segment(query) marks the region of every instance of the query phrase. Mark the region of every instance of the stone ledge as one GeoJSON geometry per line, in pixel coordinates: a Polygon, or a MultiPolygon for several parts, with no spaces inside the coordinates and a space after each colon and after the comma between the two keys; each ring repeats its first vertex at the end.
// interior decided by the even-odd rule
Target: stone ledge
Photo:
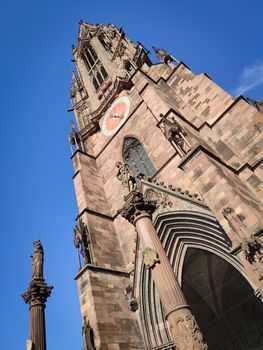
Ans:
{"type": "Polygon", "coordinates": [[[74,279],[76,280],[80,277],[88,270],[95,271],[95,272],[108,273],[116,275],[121,275],[128,278],[130,277],[130,272],[124,271],[126,270],[121,270],[112,268],[108,268],[91,264],[86,264],[78,273],[75,277],[74,279]]]}

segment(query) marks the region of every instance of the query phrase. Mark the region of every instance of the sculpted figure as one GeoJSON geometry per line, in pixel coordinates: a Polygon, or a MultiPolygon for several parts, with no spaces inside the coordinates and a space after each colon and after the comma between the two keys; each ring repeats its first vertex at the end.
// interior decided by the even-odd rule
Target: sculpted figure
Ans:
{"type": "Polygon", "coordinates": [[[87,226],[85,225],[81,219],[80,219],[78,224],[74,229],[74,245],[79,252],[79,248],[84,260],[84,264],[90,263],[91,261],[91,256],[89,248],[89,234],[87,226]]]}
{"type": "Polygon", "coordinates": [[[160,49],[153,46],[153,48],[160,61],[166,63],[166,64],[173,61],[174,59],[170,54],[163,49],[160,49]]]}
{"type": "Polygon", "coordinates": [[[40,278],[43,279],[43,267],[44,255],[44,251],[41,243],[40,240],[36,240],[35,242],[34,240],[34,255],[30,257],[32,257],[32,279],[36,278],[40,278]]]}
{"type": "Polygon", "coordinates": [[[162,114],[160,114],[160,116],[162,123],[162,129],[165,136],[171,143],[173,143],[177,150],[181,156],[187,153],[191,148],[191,146],[189,142],[186,137],[187,133],[186,132],[182,130],[181,126],[176,122],[174,118],[172,118],[172,121],[162,114]]]}
{"type": "Polygon", "coordinates": [[[131,190],[132,191],[136,190],[137,186],[135,179],[132,174],[127,164],[126,163],[116,162],[117,171],[116,176],[122,183],[125,189],[126,188],[130,194],[131,190]]]}
{"type": "Polygon", "coordinates": [[[93,350],[95,349],[94,344],[94,338],[93,331],[89,324],[89,320],[88,322],[85,315],[84,317],[83,322],[82,332],[84,344],[84,350],[93,350]]]}

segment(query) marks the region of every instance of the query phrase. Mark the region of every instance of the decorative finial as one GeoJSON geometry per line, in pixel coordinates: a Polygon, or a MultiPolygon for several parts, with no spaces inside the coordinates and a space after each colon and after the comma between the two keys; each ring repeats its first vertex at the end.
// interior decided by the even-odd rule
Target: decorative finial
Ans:
{"type": "Polygon", "coordinates": [[[152,48],[153,48],[160,61],[166,64],[167,64],[174,61],[178,64],[179,64],[179,61],[175,59],[172,55],[163,49],[160,49],[153,46],[152,48]]]}

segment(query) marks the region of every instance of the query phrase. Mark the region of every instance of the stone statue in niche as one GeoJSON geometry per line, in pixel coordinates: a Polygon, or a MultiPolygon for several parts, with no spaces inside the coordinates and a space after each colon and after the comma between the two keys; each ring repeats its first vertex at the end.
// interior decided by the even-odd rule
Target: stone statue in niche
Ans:
{"type": "Polygon", "coordinates": [[[232,208],[228,207],[223,209],[223,215],[227,220],[229,225],[233,231],[235,235],[235,239],[232,243],[234,248],[240,245],[243,252],[247,261],[253,266],[253,269],[257,276],[258,276],[259,280],[263,280],[263,245],[262,241],[258,238],[253,236],[251,237],[240,217],[235,212],[232,208]]]}
{"type": "Polygon", "coordinates": [[[43,247],[40,241],[41,240],[37,240],[35,241],[34,242],[34,255],[30,257],[32,257],[32,279],[43,279],[43,270],[44,256],[44,252],[43,247]]]}
{"type": "Polygon", "coordinates": [[[84,345],[84,350],[93,350],[95,349],[94,344],[94,336],[93,331],[89,324],[89,320],[88,322],[85,315],[83,319],[82,333],[84,345]]]}
{"type": "Polygon", "coordinates": [[[186,315],[181,317],[180,317],[176,320],[176,324],[175,326],[178,331],[175,338],[176,346],[178,349],[183,350],[207,350],[208,348],[207,344],[203,341],[203,336],[200,329],[197,324],[193,315],[189,314],[186,315]]]}
{"type": "Polygon", "coordinates": [[[259,277],[259,281],[263,279],[263,244],[261,240],[260,239],[253,236],[249,239],[243,239],[243,241],[241,244],[242,250],[244,253],[247,261],[254,267],[254,271],[256,272],[259,277]]]}
{"type": "Polygon", "coordinates": [[[128,193],[137,189],[137,186],[136,181],[131,172],[127,164],[126,163],[116,162],[117,171],[116,175],[117,179],[119,179],[124,187],[124,188],[128,190],[128,193]]]}
{"type": "Polygon", "coordinates": [[[178,152],[180,156],[182,156],[189,152],[191,148],[191,146],[189,142],[186,137],[188,133],[184,132],[181,127],[175,120],[173,116],[172,121],[167,118],[169,117],[162,115],[164,114],[160,114],[161,122],[161,128],[166,138],[171,142],[178,152]]]}
{"type": "Polygon", "coordinates": [[[247,260],[251,263],[259,261],[259,262],[262,261],[263,257],[262,255],[263,251],[263,248],[262,243],[258,238],[254,237],[250,238],[252,239],[244,239],[241,245],[242,245],[242,249],[245,253],[246,257],[247,260]]]}
{"type": "Polygon", "coordinates": [[[222,213],[224,217],[227,221],[230,227],[234,233],[235,235],[235,240],[236,241],[232,242],[234,247],[236,245],[238,244],[241,244],[242,241],[247,235],[244,225],[241,220],[235,212],[233,208],[229,207],[225,207],[222,212],[222,213]]]}
{"type": "Polygon", "coordinates": [[[76,149],[82,149],[81,144],[81,140],[78,133],[75,125],[73,121],[72,120],[70,121],[71,127],[71,132],[69,136],[69,141],[71,148],[73,154],[74,149],[73,151],[72,145],[75,145],[76,149]]]}
{"type": "MultiPolygon", "coordinates": [[[[91,263],[91,255],[89,247],[89,235],[87,227],[80,218],[79,221],[74,230],[74,245],[77,250],[78,250],[78,254],[80,252],[83,257],[84,261],[84,264],[91,263]]],[[[79,266],[81,269],[81,263],[80,256],[79,254],[78,256],[79,260],[79,266]]]]}

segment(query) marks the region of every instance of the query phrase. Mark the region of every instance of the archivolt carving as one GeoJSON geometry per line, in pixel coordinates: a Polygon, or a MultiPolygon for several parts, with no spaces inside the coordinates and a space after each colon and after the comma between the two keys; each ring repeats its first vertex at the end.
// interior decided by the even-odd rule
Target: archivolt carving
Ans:
{"type": "MultiPolygon", "coordinates": [[[[230,242],[228,238],[214,218],[209,215],[195,212],[185,211],[180,211],[176,212],[169,212],[158,215],[155,221],[155,226],[163,246],[177,276],[179,281],[181,280],[184,257],[188,247],[204,249],[212,252],[223,258],[233,265],[242,273],[242,269],[241,265],[229,252],[229,246],[230,242]]],[[[140,283],[140,304],[143,335],[146,346],[150,349],[157,348],[163,349],[168,345],[171,338],[159,297],[153,283],[151,275],[152,269],[147,269],[143,263],[142,265],[140,283]]],[[[182,336],[178,337],[176,347],[178,349],[207,349],[206,345],[202,343],[202,335],[195,326],[195,320],[183,315],[178,320],[178,324],[173,326],[179,328],[182,336]],[[187,334],[191,335],[195,340],[195,345],[186,342],[187,334]],[[181,347],[178,345],[181,341],[181,347]],[[187,345],[183,345],[185,341],[187,345]]]]}

